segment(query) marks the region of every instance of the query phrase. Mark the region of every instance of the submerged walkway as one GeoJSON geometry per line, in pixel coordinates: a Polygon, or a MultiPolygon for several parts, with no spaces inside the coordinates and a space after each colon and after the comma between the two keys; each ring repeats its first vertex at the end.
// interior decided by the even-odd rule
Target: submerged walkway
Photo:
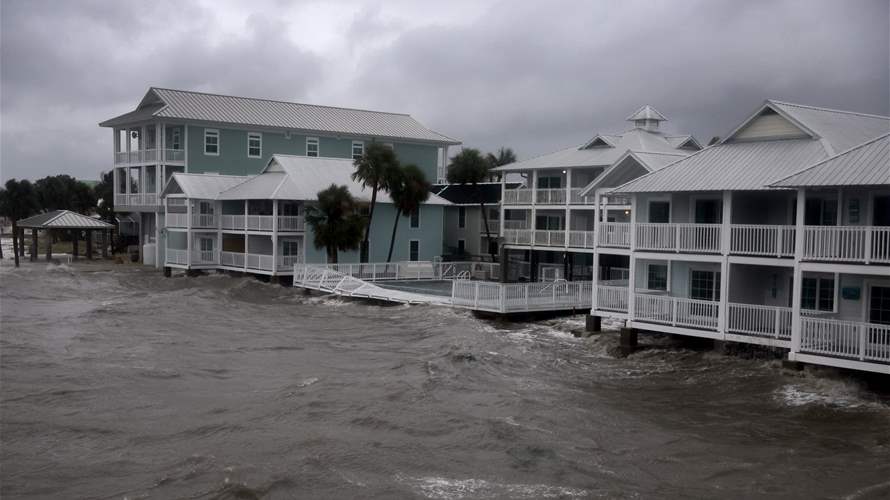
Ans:
{"type": "Polygon", "coordinates": [[[294,271],[294,286],[344,296],[382,300],[401,303],[445,305],[473,310],[504,314],[530,312],[584,310],[589,311],[592,299],[592,282],[569,282],[503,283],[471,279],[472,276],[491,276],[490,272],[472,268],[476,263],[413,263],[333,265],[296,264],[294,271]],[[418,282],[426,282],[432,286],[420,286],[418,282]],[[472,267],[468,270],[460,270],[467,265],[472,267]],[[408,280],[416,286],[407,285],[408,280]]]}

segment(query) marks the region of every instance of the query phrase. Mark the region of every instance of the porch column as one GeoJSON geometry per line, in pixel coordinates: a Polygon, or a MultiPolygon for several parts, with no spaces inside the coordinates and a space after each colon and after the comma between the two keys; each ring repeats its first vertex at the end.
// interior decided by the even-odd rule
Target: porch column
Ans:
{"type": "Polygon", "coordinates": [[[597,310],[599,271],[599,258],[600,256],[598,250],[595,249],[593,255],[592,283],[592,295],[591,314],[595,314],[596,308],[597,310]]]}
{"type": "Polygon", "coordinates": [[[72,259],[77,261],[78,255],[78,248],[79,230],[72,230],[73,237],[72,242],[72,259]]]}
{"type": "MultiPolygon", "coordinates": [[[[530,240],[529,242],[530,248],[534,248],[535,244],[536,218],[536,192],[538,183],[537,174],[537,170],[532,170],[532,177],[530,197],[531,213],[531,220],[529,225],[530,233],[530,240]]],[[[532,277],[537,275],[536,271],[532,271],[532,277]]]]}
{"type": "MultiPolygon", "coordinates": [[[[505,197],[506,185],[506,180],[507,172],[503,172],[501,176],[501,186],[500,209],[500,214],[499,236],[502,237],[504,236],[505,215],[504,201],[505,197]]],[[[506,264],[502,261],[502,265],[506,264]]]]}
{"type": "Polygon", "coordinates": [[[30,261],[37,261],[38,245],[38,236],[36,228],[31,228],[31,239],[32,239],[30,251],[30,261]]]}
{"type": "MultiPolygon", "coordinates": [[[[154,212],[155,220],[155,265],[156,269],[161,267],[160,258],[160,232],[161,216],[158,212],[156,207],[154,212]]],[[[157,170],[161,167],[156,167],[157,170]]],[[[103,257],[105,256],[103,253],[103,257]]]]}
{"type": "Polygon", "coordinates": [[[278,267],[278,214],[279,210],[278,204],[278,200],[273,200],[272,214],[273,218],[272,225],[272,240],[273,274],[276,274],[278,267]]]}
{"type": "MultiPolygon", "coordinates": [[[[92,260],[93,255],[92,240],[92,230],[86,230],[85,240],[86,250],[86,256],[87,260],[92,260]]],[[[36,244],[35,247],[36,249],[36,244]]]]}
{"type": "Polygon", "coordinates": [[[246,272],[247,266],[247,262],[248,258],[249,250],[248,246],[249,240],[247,232],[248,222],[247,223],[249,208],[249,200],[244,200],[244,245],[243,266],[246,272]]]}
{"type": "Polygon", "coordinates": [[[637,210],[637,194],[632,194],[630,199],[631,203],[630,226],[629,228],[630,232],[629,236],[630,242],[630,247],[631,251],[636,251],[636,232],[637,210]]]}
{"type": "Polygon", "coordinates": [[[45,231],[45,247],[46,261],[51,261],[52,257],[53,235],[52,230],[47,228],[45,231]]]}
{"type": "Polygon", "coordinates": [[[565,235],[564,233],[565,245],[567,248],[571,246],[570,241],[571,215],[571,189],[572,170],[569,168],[566,169],[566,185],[565,192],[566,196],[565,207],[565,235]]]}
{"type": "Polygon", "coordinates": [[[187,246],[186,248],[187,252],[187,260],[186,262],[187,268],[191,268],[192,252],[192,233],[191,229],[192,223],[192,204],[193,200],[186,198],[186,204],[187,212],[186,210],[187,220],[186,228],[187,246]]]}
{"type": "Polygon", "coordinates": [[[725,335],[728,321],[728,311],[730,276],[731,266],[729,262],[729,256],[731,245],[732,196],[732,191],[724,191],[722,205],[722,220],[720,237],[721,249],[721,271],[720,294],[720,302],[718,312],[718,332],[725,335]]]}
{"type": "Polygon", "coordinates": [[[628,321],[626,326],[630,328],[630,322],[634,319],[635,309],[635,280],[637,261],[634,251],[630,253],[629,260],[628,285],[628,292],[627,315],[628,321]]]}
{"type": "Polygon", "coordinates": [[[804,188],[797,189],[796,212],[795,247],[795,255],[792,296],[792,330],[790,356],[792,356],[800,350],[801,340],[801,321],[802,279],[801,261],[804,254],[803,248],[804,242],[804,217],[806,193],[804,188]]]}

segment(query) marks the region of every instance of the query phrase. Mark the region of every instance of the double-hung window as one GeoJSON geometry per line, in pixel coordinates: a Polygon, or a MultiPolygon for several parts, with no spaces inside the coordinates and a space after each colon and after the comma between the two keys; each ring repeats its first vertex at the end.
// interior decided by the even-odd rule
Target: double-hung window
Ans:
{"type": "Polygon", "coordinates": [[[247,156],[250,158],[262,158],[262,135],[259,133],[247,133],[247,156]]]}
{"type": "Polygon", "coordinates": [[[319,157],[319,139],[315,137],[307,137],[306,142],[306,156],[313,157],[319,157]]]}
{"type": "Polygon", "coordinates": [[[818,278],[802,278],[802,288],[801,309],[810,310],[826,311],[830,312],[834,310],[835,283],[833,278],[822,277],[818,278]]]}
{"type": "Polygon", "coordinates": [[[171,134],[171,149],[176,150],[182,150],[181,137],[181,130],[178,128],[173,128],[171,134]]]}
{"type": "Polygon", "coordinates": [[[651,290],[667,291],[668,269],[666,264],[649,264],[647,267],[647,288],[651,290]]]}
{"type": "Polygon", "coordinates": [[[352,156],[353,160],[357,160],[363,157],[364,151],[364,143],[361,141],[352,141],[352,156]]]}
{"type": "Polygon", "coordinates": [[[458,228],[462,229],[466,227],[466,207],[462,206],[458,208],[458,228]]]}
{"type": "Polygon", "coordinates": [[[691,299],[711,301],[720,301],[720,272],[703,270],[690,270],[689,296],[691,299]]]}
{"type": "Polygon", "coordinates": [[[410,220],[409,227],[412,229],[416,229],[420,227],[420,208],[418,207],[417,209],[411,212],[410,216],[410,220]]]}
{"type": "Polygon", "coordinates": [[[215,129],[204,129],[204,154],[206,155],[219,156],[220,140],[219,131],[215,129]]]}

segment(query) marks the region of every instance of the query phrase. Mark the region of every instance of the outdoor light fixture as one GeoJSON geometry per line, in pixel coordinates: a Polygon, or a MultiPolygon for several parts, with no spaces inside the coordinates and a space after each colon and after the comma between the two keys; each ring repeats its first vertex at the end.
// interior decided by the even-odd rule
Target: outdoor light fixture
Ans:
{"type": "Polygon", "coordinates": [[[630,213],[630,211],[628,210],[624,210],[624,214],[627,215],[631,214],[630,213]]]}

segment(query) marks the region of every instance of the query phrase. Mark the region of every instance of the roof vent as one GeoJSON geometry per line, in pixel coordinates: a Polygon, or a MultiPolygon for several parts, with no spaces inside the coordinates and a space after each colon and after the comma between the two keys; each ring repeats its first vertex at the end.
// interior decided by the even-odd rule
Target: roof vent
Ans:
{"type": "Polygon", "coordinates": [[[634,122],[635,127],[645,130],[653,131],[658,129],[661,121],[666,121],[667,118],[650,105],[644,105],[628,117],[627,120],[634,122]]]}

